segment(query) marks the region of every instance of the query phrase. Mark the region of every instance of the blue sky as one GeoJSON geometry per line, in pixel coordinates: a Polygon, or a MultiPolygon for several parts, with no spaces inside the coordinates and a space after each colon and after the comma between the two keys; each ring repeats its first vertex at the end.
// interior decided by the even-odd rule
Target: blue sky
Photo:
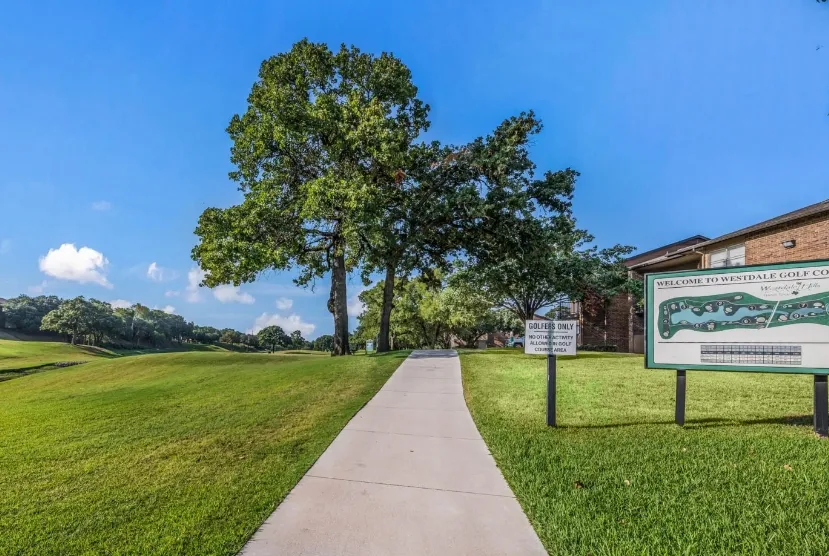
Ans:
{"type": "MultiPolygon", "coordinates": [[[[532,150],[541,169],[575,168],[582,173],[576,189],[575,214],[603,247],[620,242],[646,249],[699,233],[712,237],[829,197],[829,8],[809,0],[782,2],[480,2],[206,3],[14,3],[4,6],[0,34],[0,297],[43,291],[65,297],[81,295],[167,307],[198,323],[247,330],[266,321],[303,329],[309,338],[332,331],[332,321],[325,307],[328,283],[320,282],[315,292],[294,287],[291,273],[269,273],[254,284],[211,292],[187,290],[196,220],[205,207],[235,204],[240,196],[229,179],[229,141],[224,130],[232,114],[242,111],[260,62],[304,37],[336,46],[343,41],[370,52],[392,51],[411,67],[421,97],[432,106],[430,137],[459,144],[487,132],[507,116],[533,108],[546,126],[532,150]]],[[[356,276],[350,283],[350,295],[361,288],[356,276]]]]}

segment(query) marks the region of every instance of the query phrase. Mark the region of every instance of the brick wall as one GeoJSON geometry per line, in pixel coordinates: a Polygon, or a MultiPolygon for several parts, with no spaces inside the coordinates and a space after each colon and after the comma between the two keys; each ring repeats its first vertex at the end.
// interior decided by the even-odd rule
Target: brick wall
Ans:
{"type": "Polygon", "coordinates": [[[623,352],[629,351],[630,339],[630,301],[627,293],[619,293],[611,300],[607,308],[607,323],[605,328],[605,309],[601,300],[597,296],[587,295],[582,303],[581,338],[581,344],[609,344],[617,346],[618,351],[623,352]]]}
{"type": "Polygon", "coordinates": [[[787,224],[747,236],[745,241],[746,251],[746,264],[763,264],[822,259],[829,259],[829,214],[824,214],[801,221],[787,224]],[[795,240],[797,246],[787,249],[782,246],[782,242],[788,240],[795,240]]]}

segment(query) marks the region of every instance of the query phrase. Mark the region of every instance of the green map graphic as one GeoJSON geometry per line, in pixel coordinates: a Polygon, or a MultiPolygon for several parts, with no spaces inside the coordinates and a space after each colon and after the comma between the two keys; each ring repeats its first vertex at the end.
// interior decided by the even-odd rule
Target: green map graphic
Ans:
{"type": "Polygon", "coordinates": [[[741,292],[695,297],[681,297],[668,300],[659,305],[660,336],[665,339],[671,338],[678,332],[685,329],[701,332],[715,332],[733,329],[760,329],[806,323],[819,324],[829,326],[829,313],[827,307],[829,296],[825,292],[782,301],[769,301],[741,292]]]}

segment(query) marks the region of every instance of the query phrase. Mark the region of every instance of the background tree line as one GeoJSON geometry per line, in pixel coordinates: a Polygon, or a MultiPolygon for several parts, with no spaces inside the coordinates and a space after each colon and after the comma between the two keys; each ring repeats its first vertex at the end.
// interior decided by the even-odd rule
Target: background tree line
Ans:
{"type": "Polygon", "coordinates": [[[66,300],[53,296],[35,296],[21,295],[6,301],[0,309],[0,327],[14,330],[26,334],[52,333],[62,336],[71,344],[106,345],[121,347],[146,347],[161,348],[188,343],[195,343],[234,346],[238,349],[260,350],[311,349],[322,351],[331,351],[331,336],[322,336],[311,342],[305,340],[298,329],[287,335],[279,326],[270,326],[253,335],[226,328],[221,330],[210,326],[200,326],[186,320],[181,316],[137,304],[127,308],[114,308],[107,302],[81,297],[66,300]]]}

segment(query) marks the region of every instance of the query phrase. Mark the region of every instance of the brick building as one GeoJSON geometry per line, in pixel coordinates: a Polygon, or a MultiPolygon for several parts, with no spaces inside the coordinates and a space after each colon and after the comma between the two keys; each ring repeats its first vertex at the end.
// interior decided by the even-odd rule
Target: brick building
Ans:
{"type": "MultiPolygon", "coordinates": [[[[697,235],[626,259],[626,264],[633,277],[641,278],[648,273],[811,260],[829,259],[829,199],[803,208],[712,239],[697,235]]],[[[612,344],[617,346],[618,351],[642,353],[644,345],[644,321],[641,307],[637,307],[633,295],[621,294],[610,301],[606,310],[600,300],[587,298],[580,308],[582,337],[580,344],[612,344]]]]}

